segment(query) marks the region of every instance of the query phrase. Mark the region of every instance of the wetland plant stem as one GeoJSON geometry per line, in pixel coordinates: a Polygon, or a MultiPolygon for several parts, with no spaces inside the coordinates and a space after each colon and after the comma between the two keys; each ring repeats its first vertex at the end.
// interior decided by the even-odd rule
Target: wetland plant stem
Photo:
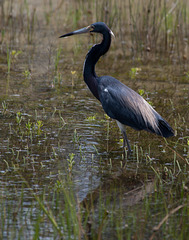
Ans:
{"type": "MultiPolygon", "coordinates": [[[[181,205],[180,205],[177,207],[171,210],[170,213],[169,213],[162,219],[158,225],[153,228],[153,231],[155,232],[159,231],[159,230],[163,224],[167,221],[170,216],[178,211],[182,208],[186,206],[187,206],[187,204],[183,204],[181,205]]],[[[155,235],[155,233],[153,233],[151,237],[150,236],[150,240],[153,240],[155,235]]]]}

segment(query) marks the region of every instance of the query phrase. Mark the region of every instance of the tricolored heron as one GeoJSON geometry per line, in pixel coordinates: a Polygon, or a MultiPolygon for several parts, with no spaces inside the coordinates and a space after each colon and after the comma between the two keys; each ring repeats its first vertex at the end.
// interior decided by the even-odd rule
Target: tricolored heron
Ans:
{"type": "Polygon", "coordinates": [[[111,31],[105,23],[101,22],[97,22],[86,27],[60,36],[60,38],[67,37],[73,35],[87,33],[93,33],[93,32],[102,34],[103,38],[102,42],[93,46],[89,51],[86,57],[84,64],[83,72],[84,80],[90,90],[93,94],[101,103],[104,110],[109,117],[116,120],[119,127],[123,135],[124,141],[123,140],[124,157],[125,155],[125,148],[127,143],[128,150],[128,154],[130,154],[131,150],[129,142],[127,138],[126,131],[126,126],[129,126],[136,130],[145,130],[149,132],[154,133],[161,136],[166,137],[174,136],[174,132],[170,125],[156,112],[149,103],[142,98],[139,94],[116,79],[110,76],[104,76],[98,77],[95,72],[95,65],[101,56],[105,54],[109,49],[111,42],[111,36],[115,34],[111,31]]]}

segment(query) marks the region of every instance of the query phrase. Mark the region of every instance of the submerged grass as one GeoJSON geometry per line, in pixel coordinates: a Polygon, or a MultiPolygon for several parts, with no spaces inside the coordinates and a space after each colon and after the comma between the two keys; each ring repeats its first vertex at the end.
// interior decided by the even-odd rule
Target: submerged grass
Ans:
{"type": "MultiPolygon", "coordinates": [[[[85,167],[88,167],[89,158],[85,152],[79,155],[75,149],[82,147],[82,137],[75,129],[72,134],[72,151],[64,162],[64,173],[60,170],[55,177],[51,177],[51,173],[47,172],[49,181],[43,188],[39,187],[40,177],[34,176],[42,173],[47,167],[47,163],[38,160],[34,154],[33,145],[39,149],[44,147],[48,148],[48,139],[45,135],[46,122],[45,117],[46,109],[42,109],[44,115],[43,119],[40,112],[35,110],[34,119],[29,114],[18,112],[14,115],[14,122],[8,135],[7,147],[8,155],[4,154],[4,163],[1,168],[4,175],[0,201],[0,212],[2,224],[1,237],[11,239],[20,238],[35,239],[49,237],[53,239],[106,239],[133,239],[133,237],[143,239],[185,239],[188,234],[188,211],[189,204],[188,193],[189,189],[188,166],[188,160],[181,156],[165,142],[164,147],[170,149],[173,154],[173,164],[158,163],[155,159],[151,159],[151,149],[145,149],[134,144],[132,157],[127,161],[126,170],[113,159],[99,167],[98,171],[104,172],[102,181],[97,187],[92,189],[84,198],[79,198],[74,177],[83,160],[83,154],[85,155],[85,167]],[[12,134],[16,135],[19,145],[15,145],[12,134]],[[23,154],[25,140],[27,138],[27,151],[23,154]],[[39,142],[43,140],[43,147],[39,142]],[[26,218],[29,224],[25,225],[26,218]],[[31,179],[25,172],[29,173],[31,179]],[[38,144],[34,145],[37,139],[38,144]],[[9,181],[12,187],[8,186],[9,181]],[[33,169],[31,174],[29,169],[33,169]],[[30,206],[26,206],[29,201],[30,206]]],[[[105,115],[102,124],[106,130],[104,134],[107,138],[105,145],[105,151],[113,133],[113,123],[105,115]]],[[[63,159],[59,149],[53,147],[50,152],[46,150],[47,157],[51,154],[52,162],[51,172],[54,162],[59,165],[63,159]]],[[[55,109],[51,114],[52,120],[57,117],[61,118],[60,112],[55,109]]],[[[98,115],[89,117],[85,121],[98,121],[98,115]]],[[[8,115],[11,111],[8,105],[4,114],[8,115]]],[[[56,120],[57,128],[62,128],[56,120]]],[[[89,167],[94,170],[93,162],[89,167]]],[[[188,143],[185,147],[189,150],[188,143]]],[[[100,152],[97,157],[101,158],[100,152]]]]}
{"type": "Polygon", "coordinates": [[[17,178],[22,180],[21,194],[18,194],[16,185],[13,191],[16,195],[15,200],[11,202],[10,195],[4,196],[7,192],[5,185],[1,194],[1,219],[2,223],[1,234],[2,238],[7,237],[11,240],[11,235],[15,237],[19,236],[21,238],[25,236],[36,239],[48,236],[52,239],[57,239],[58,235],[60,239],[103,239],[108,237],[110,239],[132,239],[133,237],[143,239],[187,239],[188,233],[188,214],[189,210],[188,187],[189,179],[183,171],[174,181],[167,181],[165,182],[163,178],[158,176],[153,179],[143,179],[145,183],[141,183],[142,175],[138,174],[134,174],[127,175],[123,173],[116,176],[108,177],[106,182],[87,195],[85,199],[79,201],[78,197],[74,190],[74,184],[69,173],[66,177],[59,174],[58,179],[55,183],[50,185],[42,194],[39,193],[23,178],[21,173],[17,172],[17,178]],[[32,213],[24,212],[24,198],[31,195],[36,200],[35,207],[35,218],[32,213]],[[27,222],[30,221],[30,228],[24,225],[23,216],[27,217],[27,222]],[[43,229],[44,224],[54,230],[50,235],[47,228],[43,229]],[[13,223],[6,227],[7,220],[13,218],[13,223]],[[181,189],[180,182],[181,178],[185,187],[181,189]],[[18,233],[17,228],[23,229],[18,233]],[[8,199],[9,205],[5,204],[8,199]],[[14,212],[12,205],[14,203],[14,212]]]}

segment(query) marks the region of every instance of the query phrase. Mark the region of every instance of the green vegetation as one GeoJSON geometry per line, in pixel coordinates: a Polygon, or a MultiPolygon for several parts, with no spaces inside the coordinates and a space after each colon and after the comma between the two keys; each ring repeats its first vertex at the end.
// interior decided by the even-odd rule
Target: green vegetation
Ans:
{"type": "Polygon", "coordinates": [[[134,80],[135,79],[137,74],[141,71],[141,68],[131,68],[130,72],[129,73],[131,79],[134,80]]]}
{"type": "Polygon", "coordinates": [[[10,51],[8,48],[8,45],[7,48],[7,63],[8,73],[10,73],[11,62],[11,58],[10,51]]]}
{"type": "Polygon", "coordinates": [[[31,74],[29,70],[25,70],[23,73],[23,75],[26,76],[24,77],[29,79],[31,76],[31,74]]]}

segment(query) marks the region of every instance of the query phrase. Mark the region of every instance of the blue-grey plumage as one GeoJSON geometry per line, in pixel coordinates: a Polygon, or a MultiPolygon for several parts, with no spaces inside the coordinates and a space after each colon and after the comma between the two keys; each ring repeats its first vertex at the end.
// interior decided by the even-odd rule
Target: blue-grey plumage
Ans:
{"type": "Polygon", "coordinates": [[[84,65],[83,72],[84,80],[89,88],[93,94],[101,103],[104,110],[108,116],[116,120],[119,127],[123,134],[124,139],[123,146],[125,147],[127,143],[129,153],[132,152],[127,138],[126,131],[126,126],[130,126],[136,130],[145,130],[156,134],[165,137],[169,137],[174,135],[174,132],[170,125],[137,93],[133,90],[122,83],[116,79],[110,76],[106,76],[98,77],[95,72],[95,65],[101,56],[105,54],[108,51],[111,44],[111,36],[113,35],[112,31],[108,28],[106,24],[101,22],[97,22],[87,27],[61,36],[63,37],[90,32],[94,32],[102,34],[103,36],[102,42],[93,46],[88,53],[85,60],[84,65]]]}
{"type": "Polygon", "coordinates": [[[152,107],[146,100],[133,90],[125,85],[114,78],[109,76],[102,76],[104,77],[99,77],[98,82],[98,91],[101,102],[104,110],[108,116],[120,122],[121,124],[129,126],[137,130],[145,130],[156,134],[164,137],[168,137],[173,135],[173,130],[169,125],[152,107]]]}

